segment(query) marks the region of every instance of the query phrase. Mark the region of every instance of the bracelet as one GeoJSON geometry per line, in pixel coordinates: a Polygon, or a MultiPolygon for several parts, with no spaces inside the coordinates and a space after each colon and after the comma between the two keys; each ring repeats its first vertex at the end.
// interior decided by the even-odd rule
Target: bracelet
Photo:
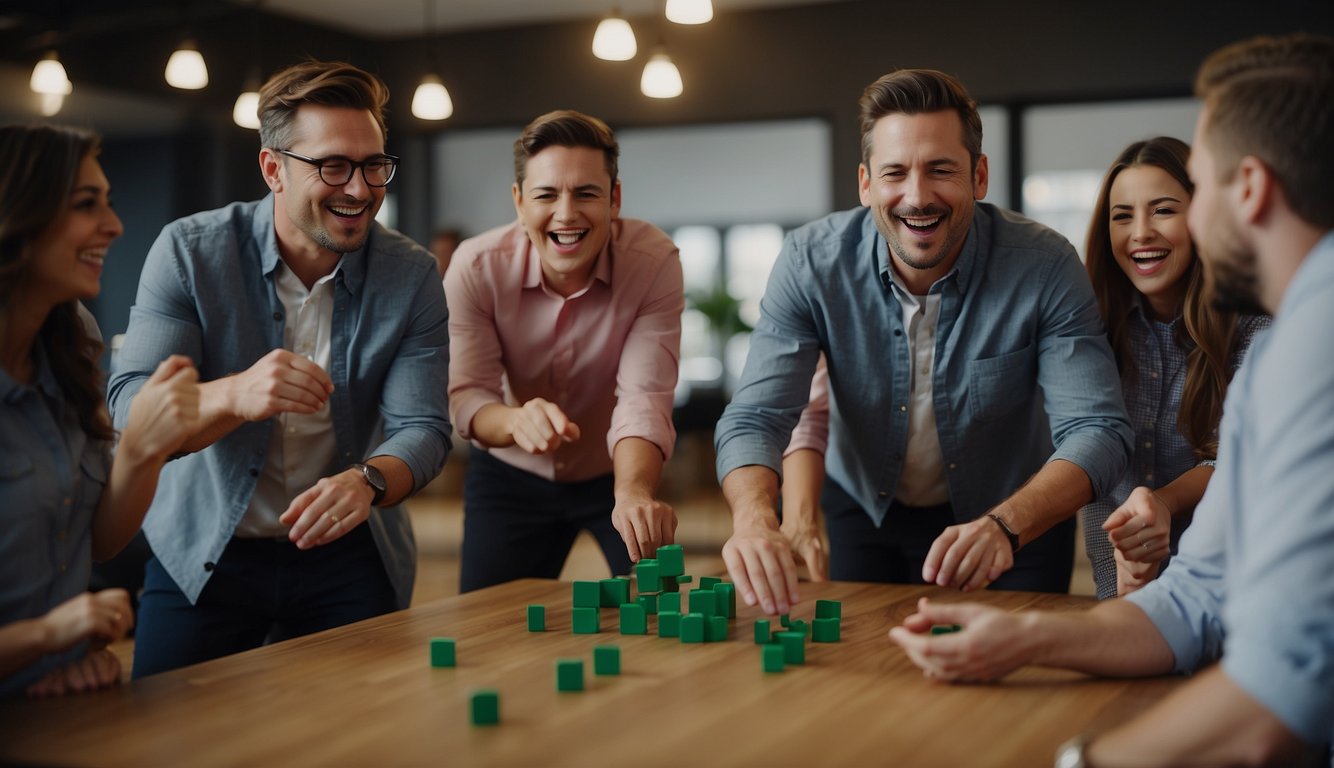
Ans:
{"type": "Polygon", "coordinates": [[[1021,545],[1019,537],[1001,517],[989,512],[986,516],[995,522],[1001,529],[1008,540],[1013,554],[1019,550],[1021,545]]]}

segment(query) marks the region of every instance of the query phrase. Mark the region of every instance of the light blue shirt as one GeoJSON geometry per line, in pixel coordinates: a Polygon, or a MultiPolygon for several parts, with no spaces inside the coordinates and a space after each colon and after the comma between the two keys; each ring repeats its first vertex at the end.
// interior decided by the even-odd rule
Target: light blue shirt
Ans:
{"type": "Polygon", "coordinates": [[[1334,234],[1327,234],[1307,257],[1289,285],[1270,330],[1258,335],[1228,390],[1215,472],[1175,557],[1160,578],[1127,598],[1145,611],[1171,647],[1178,672],[1191,672],[1221,657],[1224,674],[1305,740],[1316,745],[1334,738],[1334,354],[1334,234]]]}
{"type": "MultiPolygon", "coordinates": [[[[932,380],[936,424],[954,513],[959,522],[975,519],[1009,496],[1051,459],[1069,460],[1086,472],[1098,496],[1109,491],[1126,466],[1133,434],[1123,407],[1116,368],[1087,276],[1071,244],[1052,230],[989,204],[979,203],[956,266],[929,289],[942,295],[932,380]]],[[[891,275],[888,251],[868,209],[860,208],[831,215],[789,233],[770,277],[744,371],[734,397],[718,423],[715,439],[719,480],[741,465],[762,465],[781,473],[781,454],[809,396],[811,379],[821,350],[828,360],[831,423],[826,469],[880,525],[893,500],[907,450],[911,376],[907,334],[891,275]]]]}
{"type": "MultiPolygon", "coordinates": [[[[35,356],[36,374],[32,385],[19,384],[0,367],[0,625],[41,616],[88,589],[91,565],[91,523],[110,470],[110,445],[105,441],[92,439],[83,431],[76,410],[66,401],[39,343],[35,356]]],[[[46,655],[0,681],[0,696],[20,692],[54,668],[83,657],[87,643],[81,643],[66,652],[46,655]]]]}
{"type": "MultiPolygon", "coordinates": [[[[375,224],[361,252],[345,254],[338,265],[332,322],[330,375],[335,388],[329,400],[338,452],[320,474],[325,477],[374,455],[399,457],[412,471],[414,492],[439,473],[451,446],[446,393],[448,365],[447,309],[435,262],[426,251],[402,235],[375,224]]],[[[133,397],[161,360],[174,353],[190,356],[205,382],[243,371],[284,342],[285,312],[275,290],[274,273],[280,259],[273,223],[273,195],[259,201],[235,204],[175,221],[164,229],[148,254],[123,345],[114,361],[108,396],[117,427],[123,427],[133,397]]],[[[168,462],[143,528],[155,555],[190,600],[196,600],[248,506],[264,466],[275,420],[245,423],[204,450],[168,462]]],[[[395,506],[373,510],[368,524],[402,609],[409,604],[415,572],[415,545],[405,509],[395,506]]]]}

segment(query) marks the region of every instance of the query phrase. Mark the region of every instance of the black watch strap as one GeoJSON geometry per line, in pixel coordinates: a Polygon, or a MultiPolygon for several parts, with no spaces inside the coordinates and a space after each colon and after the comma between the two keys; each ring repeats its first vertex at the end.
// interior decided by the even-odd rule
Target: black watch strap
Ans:
{"type": "Polygon", "coordinates": [[[364,480],[373,491],[372,506],[378,506],[386,495],[387,486],[383,474],[374,466],[363,463],[358,463],[351,466],[360,471],[364,480]]]}
{"type": "Polygon", "coordinates": [[[1010,544],[1012,552],[1017,552],[1020,548],[1020,541],[1019,537],[1009,526],[1004,520],[995,514],[989,513],[986,516],[995,522],[1000,528],[1007,538],[1010,544]]]}

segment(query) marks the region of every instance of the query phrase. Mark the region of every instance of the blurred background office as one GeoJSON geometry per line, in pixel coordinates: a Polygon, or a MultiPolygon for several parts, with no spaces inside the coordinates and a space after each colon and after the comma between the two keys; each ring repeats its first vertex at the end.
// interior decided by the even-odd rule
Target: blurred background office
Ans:
{"type": "MultiPolygon", "coordinates": [[[[1198,108],[1190,95],[1194,71],[1208,51],[1257,33],[1334,32],[1334,3],[1324,0],[1111,3],[1062,0],[941,0],[919,4],[877,0],[179,0],[6,0],[0,3],[0,122],[54,121],[90,126],[105,136],[102,158],[126,232],[109,253],[102,294],[91,307],[108,339],[125,330],[144,255],[162,226],[177,217],[266,193],[256,165],[258,138],[243,98],[269,74],[305,56],[346,60],[379,74],[391,88],[387,150],[404,158],[381,213],[382,220],[426,245],[440,229],[471,235],[511,220],[512,142],[527,120],[553,108],[573,108],[604,118],[618,133],[622,146],[623,214],[652,221],[672,234],[681,248],[688,296],[676,414],[681,444],[665,480],[664,495],[682,507],[682,538],[715,548],[730,529],[713,476],[710,434],[746,354],[745,331],[755,319],[768,272],[786,230],[856,202],[857,100],[864,85],[897,66],[938,68],[960,77],[980,104],[992,178],[987,200],[1049,223],[1080,248],[1102,172],[1117,150],[1137,138],[1166,134],[1189,140],[1198,108]],[[632,31],[634,47],[616,52],[615,27],[632,31]]],[[[423,514],[418,535],[449,549],[464,445],[429,494],[451,512],[423,514]]]]}

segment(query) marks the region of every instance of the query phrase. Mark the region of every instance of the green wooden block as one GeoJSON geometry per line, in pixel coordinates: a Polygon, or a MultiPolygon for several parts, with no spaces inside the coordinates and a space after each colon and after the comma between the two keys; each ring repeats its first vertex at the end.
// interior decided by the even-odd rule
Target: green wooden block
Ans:
{"type": "Polygon", "coordinates": [[[658,631],[659,637],[666,637],[674,638],[680,636],[680,630],[681,614],[676,611],[661,611],[658,615],[658,631]]]}
{"type": "Polygon", "coordinates": [[[584,690],[584,668],[582,659],[559,659],[555,662],[556,676],[556,687],[558,692],[576,692],[584,690]]]}
{"type": "Polygon", "coordinates": [[[953,633],[960,631],[963,629],[962,625],[954,624],[949,625],[935,625],[931,627],[930,633],[933,635],[937,635],[953,633]]]}
{"type": "Polygon", "coordinates": [[[600,592],[601,588],[599,582],[593,581],[574,581],[573,586],[573,607],[587,607],[598,608],[600,604],[600,592]]]}
{"type": "Polygon", "coordinates": [[[630,601],[629,580],[623,577],[614,577],[599,581],[600,589],[600,607],[614,608],[630,601]]]}
{"type": "Polygon", "coordinates": [[[600,632],[599,615],[599,609],[595,607],[581,607],[572,608],[572,629],[574,634],[592,634],[600,632]]]}
{"type": "Polygon", "coordinates": [[[712,586],[716,596],[716,602],[717,613],[728,618],[735,618],[736,614],[736,598],[735,585],[727,582],[720,582],[712,586]]]}
{"type": "Polygon", "coordinates": [[[674,577],[660,577],[660,594],[673,594],[679,592],[680,586],[674,577]]]}
{"type": "Polygon", "coordinates": [[[676,581],[678,585],[678,589],[682,585],[687,585],[693,583],[693,576],[688,574],[683,574],[676,577],[676,581]]]}
{"type": "Polygon", "coordinates": [[[805,620],[796,619],[791,621],[787,628],[791,631],[800,632],[805,637],[810,637],[810,628],[805,620]]]}
{"type": "Polygon", "coordinates": [[[684,556],[682,546],[677,544],[659,546],[654,556],[659,565],[659,576],[669,579],[684,574],[684,556]]]}
{"type": "Polygon", "coordinates": [[[779,617],[781,626],[786,628],[790,626],[791,620],[789,614],[783,614],[779,617]]]}
{"type": "Polygon", "coordinates": [[[830,600],[816,600],[816,618],[836,618],[841,619],[841,602],[830,600]]]}
{"type": "Polygon", "coordinates": [[[635,573],[637,580],[637,588],[639,593],[658,593],[661,589],[661,578],[658,560],[653,559],[642,559],[635,567],[635,573]]]}
{"type": "Polygon", "coordinates": [[[716,606],[716,593],[711,589],[692,589],[689,593],[689,607],[688,609],[690,613],[699,613],[705,616],[712,616],[717,613],[716,606]]]}
{"type": "Polygon", "coordinates": [[[793,631],[781,631],[774,634],[783,650],[785,663],[790,664],[804,664],[805,638],[804,633],[793,631]]]}
{"type": "Polygon", "coordinates": [[[840,637],[841,619],[834,617],[827,618],[815,618],[812,623],[813,642],[833,643],[840,641],[840,637]]]}
{"type": "Polygon", "coordinates": [[[705,629],[705,617],[698,613],[687,613],[680,618],[680,636],[682,643],[704,643],[705,629]]]}
{"type": "Polygon", "coordinates": [[[541,632],[545,631],[545,607],[542,605],[527,605],[527,623],[528,631],[533,632],[541,632]]]}
{"type": "Polygon", "coordinates": [[[720,577],[705,576],[701,576],[699,580],[699,588],[704,589],[712,589],[714,586],[722,581],[720,577]]]}
{"type": "Polygon", "coordinates": [[[455,639],[437,637],[430,639],[430,662],[432,667],[456,667],[456,654],[455,639]]]}
{"type": "Polygon", "coordinates": [[[764,672],[769,673],[774,673],[783,671],[785,663],[785,654],[782,646],[770,644],[763,647],[761,651],[762,655],[763,667],[764,672]]]}
{"type": "Polygon", "coordinates": [[[620,674],[621,666],[620,647],[612,645],[600,645],[593,648],[594,674],[601,676],[615,676],[620,674]]]}
{"type": "Polygon", "coordinates": [[[728,632],[728,624],[726,616],[715,616],[706,617],[705,632],[705,638],[706,642],[722,642],[727,640],[728,632]]]}
{"type": "Polygon", "coordinates": [[[641,594],[636,597],[636,602],[644,607],[646,615],[656,615],[658,611],[658,594],[641,594]]]}
{"type": "Polygon", "coordinates": [[[659,613],[664,612],[673,611],[679,613],[681,608],[681,596],[679,592],[663,592],[658,595],[657,600],[657,609],[659,613]]]}
{"type": "Polygon", "coordinates": [[[644,607],[637,603],[625,603],[620,606],[620,633],[626,635],[642,635],[647,634],[647,619],[644,607]]]}
{"type": "Polygon", "coordinates": [[[767,619],[757,619],[754,625],[754,640],[756,644],[768,644],[772,641],[770,626],[770,621],[767,619]]]}
{"type": "Polygon", "coordinates": [[[491,689],[478,689],[471,694],[471,721],[473,725],[495,725],[499,723],[499,694],[497,690],[491,689]]]}

